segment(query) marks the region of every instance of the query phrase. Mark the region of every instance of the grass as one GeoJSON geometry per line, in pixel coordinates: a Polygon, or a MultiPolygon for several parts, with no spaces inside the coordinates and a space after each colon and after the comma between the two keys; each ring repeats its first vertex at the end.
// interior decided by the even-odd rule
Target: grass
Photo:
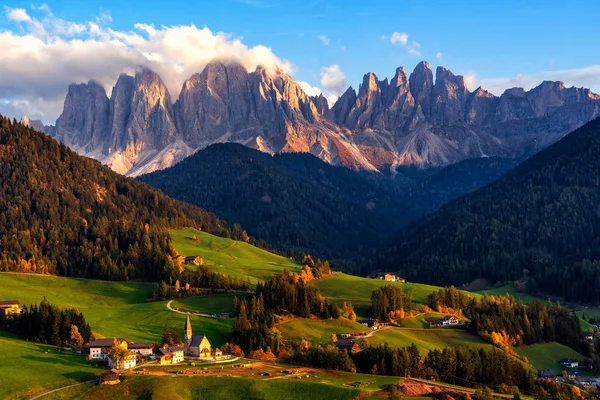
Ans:
{"type": "MultiPolygon", "coordinates": [[[[432,292],[440,289],[439,287],[424,284],[410,283],[393,283],[385,281],[354,276],[341,273],[337,273],[333,276],[314,281],[314,285],[319,288],[324,296],[328,298],[337,300],[340,305],[344,301],[352,303],[358,318],[371,318],[371,293],[378,288],[388,284],[397,285],[413,295],[413,303],[418,304],[426,304],[427,296],[432,292]]],[[[479,296],[477,293],[472,295],[479,296]]]]}
{"type": "Polygon", "coordinates": [[[94,379],[106,368],[97,368],[85,360],[85,356],[67,352],[58,352],[58,348],[33,343],[18,339],[5,332],[0,331],[0,387],[0,399],[25,399],[48,390],[67,385],[94,379]]]}
{"type": "MultiPolygon", "coordinates": [[[[430,321],[443,319],[442,318],[448,314],[433,312],[431,313],[420,314],[414,317],[410,317],[397,320],[402,328],[429,328],[430,321]]],[[[461,318],[461,322],[465,320],[465,318],[461,318]]]]}
{"type": "Polygon", "coordinates": [[[558,373],[562,370],[562,369],[558,361],[563,358],[574,358],[580,360],[580,363],[587,358],[585,356],[568,347],[552,341],[552,343],[544,343],[527,346],[520,346],[513,349],[521,356],[525,356],[533,367],[539,370],[542,369],[551,369],[558,373]]]}
{"type": "Polygon", "coordinates": [[[182,399],[197,398],[206,400],[237,399],[250,399],[279,400],[283,398],[287,400],[314,399],[333,400],[355,398],[360,394],[383,389],[400,380],[399,378],[366,376],[353,374],[327,372],[323,374],[318,373],[309,378],[301,380],[296,377],[289,377],[265,379],[254,377],[218,377],[202,376],[188,377],[136,375],[126,376],[120,384],[113,386],[97,386],[87,385],[65,390],[48,397],[48,399],[61,400],[85,398],[90,399],[113,399],[150,398],[154,400],[169,399],[182,399]],[[348,384],[361,380],[365,381],[366,386],[358,387],[353,387],[348,384]]]}
{"type": "MultiPolygon", "coordinates": [[[[185,315],[169,311],[166,307],[166,301],[156,302],[147,302],[146,299],[152,296],[152,285],[137,283],[125,283],[81,280],[51,276],[12,274],[0,273],[0,284],[3,298],[19,300],[23,304],[39,303],[45,296],[51,303],[66,307],[76,307],[81,311],[91,326],[94,333],[106,337],[125,337],[132,341],[146,341],[157,342],[161,340],[165,325],[176,326],[182,333],[185,322],[185,315]]],[[[231,338],[232,321],[205,317],[192,316],[191,321],[195,333],[208,335],[211,344],[218,346],[231,338]]]]}
{"type": "Polygon", "coordinates": [[[339,335],[346,332],[369,332],[370,329],[358,323],[344,318],[334,320],[306,319],[293,319],[277,326],[277,329],[281,332],[283,337],[289,339],[305,339],[312,342],[321,343],[331,343],[331,334],[339,335]]]}
{"type": "Polygon", "coordinates": [[[540,300],[545,301],[546,299],[524,292],[520,292],[511,284],[500,286],[501,287],[476,292],[474,293],[482,294],[486,291],[489,296],[503,296],[507,294],[511,294],[515,299],[519,299],[525,304],[531,303],[536,300],[540,300]]]}
{"type": "Polygon", "coordinates": [[[223,274],[250,280],[253,285],[259,281],[268,279],[285,269],[297,272],[301,269],[299,264],[289,259],[266,251],[246,243],[216,236],[192,229],[170,230],[173,245],[179,253],[187,256],[198,255],[202,257],[205,265],[223,274]],[[197,241],[191,239],[195,234],[197,241]]]}
{"type": "Polygon", "coordinates": [[[237,294],[222,294],[206,296],[189,297],[176,300],[172,304],[173,307],[184,311],[193,311],[211,314],[226,313],[234,314],[234,297],[241,299],[245,298],[249,299],[252,295],[243,293],[239,293],[237,294]]]}
{"type": "Polygon", "coordinates": [[[424,356],[428,351],[435,349],[442,349],[445,347],[451,347],[460,346],[474,348],[483,348],[491,351],[493,346],[479,337],[461,329],[413,329],[401,328],[399,329],[384,329],[377,332],[367,340],[373,345],[377,345],[387,343],[393,347],[404,347],[409,346],[413,343],[417,346],[424,356]]]}

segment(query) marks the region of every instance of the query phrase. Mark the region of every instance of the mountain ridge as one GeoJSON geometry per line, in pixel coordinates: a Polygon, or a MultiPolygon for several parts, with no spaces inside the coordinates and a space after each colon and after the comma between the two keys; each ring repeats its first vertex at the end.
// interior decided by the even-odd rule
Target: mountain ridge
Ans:
{"type": "Polygon", "coordinates": [[[600,115],[600,97],[585,88],[566,88],[562,82],[544,82],[529,91],[518,88],[507,89],[499,98],[480,87],[470,93],[463,77],[443,67],[437,67],[434,78],[429,62],[420,62],[409,76],[403,67],[397,68],[393,78],[381,80],[373,72],[365,74],[357,92],[350,86],[330,109],[324,96],[308,96],[292,78],[279,69],[268,71],[260,66],[251,72],[234,62],[215,61],[185,81],[175,102],[158,75],[144,67],[138,67],[134,76],[120,75],[109,99],[103,88],[93,81],[70,86],[63,111],[55,126],[44,127],[44,131],[82,154],[98,159],[120,173],[135,176],[170,166],[208,145],[223,142],[236,142],[268,153],[291,152],[308,152],[329,163],[357,169],[380,171],[400,165],[436,166],[452,164],[466,159],[491,156],[516,157],[543,149],[582,124],[600,115]]]}
{"type": "Polygon", "coordinates": [[[385,270],[397,270],[409,279],[446,285],[461,285],[482,277],[493,281],[524,280],[534,292],[538,290],[561,297],[569,301],[598,302],[600,297],[595,289],[600,282],[600,211],[598,207],[600,201],[600,117],[574,131],[556,143],[528,159],[494,183],[445,205],[438,211],[406,227],[377,257],[376,267],[385,270]]]}

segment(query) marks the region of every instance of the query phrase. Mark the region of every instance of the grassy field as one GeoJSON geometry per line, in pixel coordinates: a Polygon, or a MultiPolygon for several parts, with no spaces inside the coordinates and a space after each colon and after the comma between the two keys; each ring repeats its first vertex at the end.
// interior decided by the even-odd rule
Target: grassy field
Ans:
{"type": "MultiPolygon", "coordinates": [[[[401,327],[406,328],[429,328],[429,323],[430,321],[442,319],[446,314],[434,312],[430,313],[420,314],[416,316],[397,320],[401,327]]],[[[461,318],[461,322],[468,320],[464,318],[461,318]]]]}
{"type": "MultiPolygon", "coordinates": [[[[397,285],[413,295],[413,302],[416,304],[425,304],[427,296],[432,292],[441,289],[438,287],[429,285],[413,283],[392,283],[380,280],[365,278],[341,273],[337,273],[333,276],[314,281],[314,285],[319,288],[324,296],[331,299],[336,299],[340,305],[344,300],[352,303],[358,318],[367,318],[371,317],[371,295],[374,290],[387,284],[397,285]]],[[[472,294],[478,296],[478,294],[472,294]]]]}
{"type": "Polygon", "coordinates": [[[562,370],[558,361],[563,358],[574,358],[580,360],[580,362],[586,359],[585,356],[568,347],[553,341],[552,343],[543,343],[530,346],[523,346],[514,348],[517,353],[521,356],[525,356],[533,367],[537,369],[551,369],[558,373],[562,370]]]}
{"type": "Polygon", "coordinates": [[[528,293],[522,292],[517,291],[513,285],[509,284],[510,285],[505,285],[497,288],[489,289],[488,290],[475,292],[475,293],[482,294],[486,292],[491,296],[502,296],[508,293],[512,295],[515,299],[519,299],[525,304],[531,303],[536,300],[540,300],[545,301],[545,299],[532,295],[528,293]]]}
{"type": "Polygon", "coordinates": [[[234,297],[241,299],[249,299],[252,295],[244,293],[240,293],[236,294],[221,294],[206,296],[189,297],[176,300],[171,304],[174,308],[185,311],[196,311],[210,314],[229,313],[233,315],[234,311],[233,305],[234,303],[234,297]]]}
{"type": "Polygon", "coordinates": [[[376,332],[368,341],[373,345],[379,345],[387,342],[391,347],[401,347],[410,346],[413,342],[418,346],[422,354],[426,354],[429,350],[440,349],[447,347],[460,346],[474,348],[484,348],[490,351],[493,346],[479,337],[461,329],[415,329],[401,328],[399,329],[386,329],[376,332]]]}
{"type": "Polygon", "coordinates": [[[173,243],[179,253],[187,256],[196,255],[201,256],[205,265],[223,274],[248,279],[254,284],[261,280],[265,280],[285,269],[298,272],[301,268],[299,264],[287,258],[270,253],[247,243],[219,237],[192,229],[182,229],[180,230],[171,230],[170,232],[173,243]],[[195,234],[197,241],[191,239],[195,234]]]}
{"type": "Polygon", "coordinates": [[[109,386],[87,385],[65,390],[47,397],[46,399],[61,400],[85,398],[90,399],[133,399],[173,400],[194,398],[206,400],[237,399],[255,399],[274,400],[317,399],[331,400],[355,398],[359,395],[381,390],[402,379],[390,377],[377,377],[366,375],[331,372],[323,373],[319,372],[304,380],[293,377],[280,377],[267,379],[255,377],[198,376],[190,377],[135,375],[126,376],[119,385],[109,386]],[[361,382],[361,387],[353,387],[353,383],[361,382]]]}
{"type": "Polygon", "coordinates": [[[5,332],[0,331],[0,381],[0,399],[24,399],[29,398],[36,394],[55,388],[93,379],[106,369],[104,368],[97,368],[85,360],[85,356],[66,352],[58,352],[58,348],[33,343],[18,339],[5,332]]]}
{"type": "Polygon", "coordinates": [[[293,319],[278,325],[277,329],[281,332],[283,337],[289,339],[305,339],[312,342],[323,343],[331,343],[331,335],[335,333],[339,336],[340,333],[351,332],[369,332],[370,329],[356,322],[343,318],[335,320],[305,319],[293,319]]]}
{"type": "MultiPolygon", "coordinates": [[[[157,342],[161,339],[165,324],[178,327],[181,333],[185,322],[185,315],[169,311],[166,307],[166,301],[156,302],[147,302],[146,299],[152,296],[152,285],[142,284],[79,280],[70,278],[34,275],[24,275],[0,273],[0,285],[2,298],[19,300],[23,304],[39,303],[45,297],[52,303],[62,306],[76,307],[82,312],[96,334],[107,337],[125,337],[132,341],[148,341],[157,342]]],[[[208,335],[210,342],[217,346],[230,339],[233,321],[204,317],[192,316],[191,320],[195,333],[208,335]]]]}

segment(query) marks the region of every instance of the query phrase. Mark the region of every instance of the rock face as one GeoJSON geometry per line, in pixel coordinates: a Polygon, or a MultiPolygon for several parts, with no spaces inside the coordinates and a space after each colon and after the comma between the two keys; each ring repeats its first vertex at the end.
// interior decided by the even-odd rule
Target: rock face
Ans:
{"type": "Polygon", "coordinates": [[[444,165],[475,157],[496,156],[508,157],[519,156],[540,150],[586,122],[600,115],[600,96],[582,88],[565,88],[561,82],[544,82],[530,91],[514,88],[497,97],[480,87],[472,93],[467,89],[464,78],[438,66],[434,79],[429,62],[420,62],[409,76],[403,67],[397,69],[392,79],[379,80],[374,73],[365,74],[357,92],[350,87],[331,108],[323,95],[309,97],[292,78],[279,69],[268,71],[260,66],[250,73],[238,63],[213,61],[200,72],[186,80],[175,104],[159,76],[146,68],[138,67],[134,77],[121,74],[108,100],[103,87],[95,82],[70,86],[63,111],[54,127],[44,127],[44,131],[80,152],[105,162],[118,172],[135,175],[167,167],[207,145],[220,142],[235,142],[267,152],[309,152],[328,162],[353,168],[375,170],[392,166],[414,164],[421,166],[444,165]]]}

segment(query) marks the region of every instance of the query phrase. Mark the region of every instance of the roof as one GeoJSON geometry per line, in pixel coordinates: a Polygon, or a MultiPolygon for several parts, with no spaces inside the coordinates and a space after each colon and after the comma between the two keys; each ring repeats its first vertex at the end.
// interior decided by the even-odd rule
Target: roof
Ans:
{"type": "Polygon", "coordinates": [[[158,356],[160,357],[171,354],[178,351],[184,351],[184,348],[180,346],[171,346],[173,347],[164,348],[160,348],[159,351],[162,354],[158,356]]]}
{"type": "Polygon", "coordinates": [[[201,257],[197,255],[192,255],[194,256],[185,256],[185,260],[188,261],[194,261],[196,258],[200,257],[201,259],[201,257]]]}
{"type": "Polygon", "coordinates": [[[181,346],[173,346],[168,349],[172,352],[183,351],[184,351],[184,348],[181,346]]]}
{"type": "Polygon", "coordinates": [[[335,342],[334,343],[335,346],[340,347],[352,347],[356,344],[354,342],[350,340],[343,339],[335,342]]]}
{"type": "Polygon", "coordinates": [[[198,347],[201,343],[205,337],[205,335],[194,335],[193,334],[192,339],[190,346],[193,347],[198,347]]]}
{"type": "Polygon", "coordinates": [[[458,319],[456,316],[447,315],[443,317],[443,320],[458,319]]]}
{"type": "Polygon", "coordinates": [[[185,326],[184,328],[184,332],[191,331],[192,329],[192,328],[189,315],[188,313],[186,320],[185,326]]]}
{"type": "Polygon", "coordinates": [[[210,350],[207,348],[203,348],[205,349],[202,349],[201,353],[210,353],[210,350]]]}
{"type": "Polygon", "coordinates": [[[155,345],[154,344],[150,342],[145,342],[147,343],[133,343],[128,345],[128,348],[131,349],[144,349],[151,348],[155,345]]]}
{"type": "MultiPolygon", "coordinates": [[[[89,347],[112,347],[115,338],[101,338],[103,339],[99,339],[91,340],[89,343],[89,347]]],[[[117,338],[116,340],[120,343],[121,343],[126,340],[123,338],[117,338]]]]}
{"type": "Polygon", "coordinates": [[[17,300],[3,300],[1,301],[0,302],[0,306],[7,305],[18,305],[21,303],[17,300]]]}

